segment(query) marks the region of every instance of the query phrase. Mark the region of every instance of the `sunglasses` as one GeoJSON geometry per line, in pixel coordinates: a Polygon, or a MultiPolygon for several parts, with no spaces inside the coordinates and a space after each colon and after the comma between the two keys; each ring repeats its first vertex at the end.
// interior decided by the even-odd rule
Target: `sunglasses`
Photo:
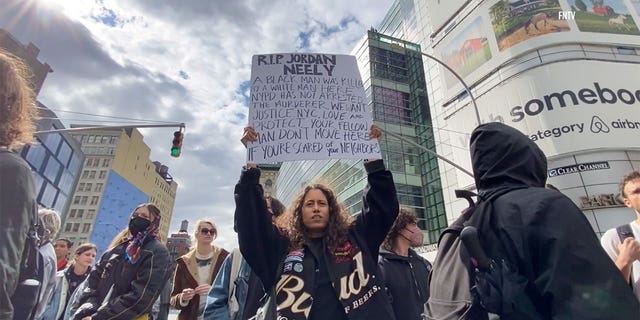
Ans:
{"type": "Polygon", "coordinates": [[[207,234],[214,235],[215,233],[215,229],[211,229],[203,228],[198,231],[202,234],[207,234]]]}

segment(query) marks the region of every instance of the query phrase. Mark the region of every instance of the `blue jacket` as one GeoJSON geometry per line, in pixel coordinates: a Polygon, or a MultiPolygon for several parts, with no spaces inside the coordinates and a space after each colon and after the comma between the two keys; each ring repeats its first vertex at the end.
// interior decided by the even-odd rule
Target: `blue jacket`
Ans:
{"type": "MultiPolygon", "coordinates": [[[[64,315],[63,319],[66,320],[70,318],[70,312],[71,308],[66,308],[67,295],[73,295],[74,292],[69,292],[69,282],[65,274],[68,269],[64,269],[57,272],[55,279],[55,288],[51,297],[42,315],[39,319],[44,320],[58,320],[64,311],[64,315]]],[[[69,301],[71,303],[73,300],[73,296],[69,301]]]]}
{"type": "Polygon", "coordinates": [[[248,291],[249,281],[252,271],[246,260],[242,257],[239,269],[239,273],[236,280],[235,296],[239,306],[239,310],[232,319],[228,309],[229,285],[233,258],[233,254],[239,252],[235,251],[228,255],[225,259],[208,295],[204,313],[204,320],[238,320],[243,319],[243,313],[248,291]]]}

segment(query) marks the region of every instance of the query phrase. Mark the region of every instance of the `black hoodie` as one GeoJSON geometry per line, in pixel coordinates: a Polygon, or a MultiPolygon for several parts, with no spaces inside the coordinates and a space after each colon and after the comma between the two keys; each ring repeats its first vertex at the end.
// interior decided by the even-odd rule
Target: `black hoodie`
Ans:
{"type": "Polygon", "coordinates": [[[537,145],[516,129],[500,123],[489,123],[478,126],[471,135],[471,153],[474,175],[479,194],[483,199],[494,198],[491,205],[483,207],[485,212],[474,212],[472,218],[474,225],[479,225],[481,242],[490,255],[496,256],[482,235],[483,228],[492,228],[503,247],[503,254],[532,285],[530,295],[542,317],[549,319],[640,319],[640,307],[631,290],[618,270],[599,244],[598,239],[585,216],[574,203],[560,192],[544,188],[547,170],[546,157],[537,145]]]}
{"type": "Polygon", "coordinates": [[[432,267],[431,263],[417,254],[414,250],[409,249],[409,256],[401,256],[393,252],[381,249],[380,256],[378,264],[383,277],[386,290],[389,295],[396,319],[399,320],[422,320],[421,314],[424,312],[424,305],[427,301],[429,297],[429,277],[432,267]]]}

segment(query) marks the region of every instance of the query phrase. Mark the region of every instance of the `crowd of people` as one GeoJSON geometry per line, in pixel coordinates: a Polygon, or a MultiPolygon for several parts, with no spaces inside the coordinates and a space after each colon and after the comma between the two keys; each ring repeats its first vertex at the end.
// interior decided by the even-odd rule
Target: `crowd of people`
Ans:
{"type": "MultiPolygon", "coordinates": [[[[381,159],[363,160],[368,182],[363,192],[361,213],[350,216],[331,187],[325,184],[305,185],[287,209],[277,198],[265,197],[259,181],[261,171],[255,164],[246,163],[234,190],[235,202],[234,230],[238,234],[239,247],[229,252],[213,243],[219,233],[216,224],[208,219],[198,220],[193,235],[194,247],[174,262],[158,234],[162,212],[152,203],[139,204],[131,214],[127,224],[96,262],[97,247],[89,242],[75,245],[67,239],[55,238],[60,228],[60,216],[56,211],[37,207],[30,166],[13,150],[32,141],[37,113],[25,66],[20,60],[0,50],[0,316],[0,320],[47,320],[158,319],[156,308],[160,294],[167,284],[171,286],[170,306],[179,310],[178,318],[202,320],[295,319],[423,319],[431,295],[441,289],[431,283],[432,264],[412,249],[423,244],[423,231],[419,228],[417,215],[409,208],[400,207],[392,174],[381,159]],[[25,269],[31,265],[29,250],[33,232],[37,233],[40,277],[37,293],[25,298],[23,289],[34,285],[34,279],[24,277],[25,269]]],[[[501,255],[526,281],[525,294],[535,310],[533,319],[605,319],[618,315],[637,319],[640,315],[640,244],[636,239],[640,236],[640,172],[634,171],[622,179],[621,190],[625,205],[636,211],[636,220],[606,232],[600,242],[582,212],[562,193],[546,188],[546,158],[540,149],[519,131],[499,123],[488,123],[474,129],[470,147],[478,197],[492,202],[473,215],[478,227],[487,230],[480,238],[492,256],[496,241],[500,242],[501,255]]],[[[241,139],[242,144],[257,140],[257,131],[247,126],[241,139]]],[[[380,139],[382,131],[372,125],[370,139],[380,139]]]]}

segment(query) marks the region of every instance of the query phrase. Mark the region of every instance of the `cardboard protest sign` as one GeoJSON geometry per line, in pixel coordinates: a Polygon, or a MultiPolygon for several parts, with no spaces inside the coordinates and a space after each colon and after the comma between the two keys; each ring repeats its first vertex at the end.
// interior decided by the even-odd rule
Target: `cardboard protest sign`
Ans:
{"type": "Polygon", "coordinates": [[[380,158],[380,151],[377,141],[369,138],[372,117],[355,57],[346,55],[316,54],[303,53],[254,55],[252,62],[249,125],[253,127],[258,135],[258,141],[247,144],[247,163],[267,163],[291,160],[342,159],[365,159],[380,158]]]}

